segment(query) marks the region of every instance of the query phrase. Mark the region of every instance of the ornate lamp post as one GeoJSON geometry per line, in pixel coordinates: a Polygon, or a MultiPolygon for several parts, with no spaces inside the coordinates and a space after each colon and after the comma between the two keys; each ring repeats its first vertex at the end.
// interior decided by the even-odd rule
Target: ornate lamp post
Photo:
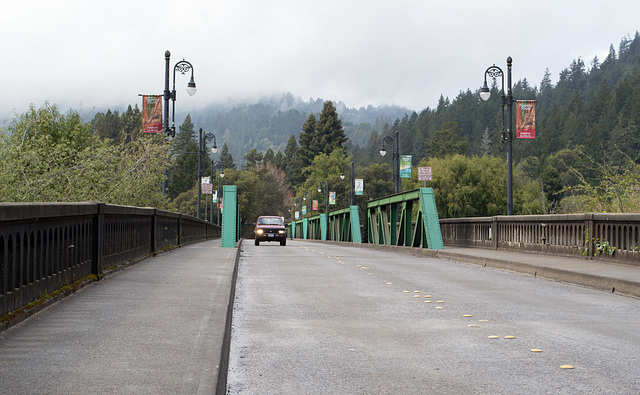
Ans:
{"type": "Polygon", "coordinates": [[[512,83],[511,68],[512,70],[512,59],[509,55],[507,59],[507,92],[505,97],[505,91],[504,72],[498,67],[495,64],[487,69],[484,74],[484,84],[480,91],[480,96],[484,101],[488,100],[491,94],[490,90],[487,84],[487,75],[495,81],[497,77],[501,77],[502,85],[502,131],[501,140],[507,143],[507,215],[513,215],[513,195],[512,172],[512,142],[513,138],[512,125],[512,107],[514,102],[511,89],[512,83]],[[507,107],[507,125],[506,136],[504,128],[504,110],[505,104],[507,107]]]}
{"type": "Polygon", "coordinates": [[[217,209],[217,225],[220,225],[220,205],[222,196],[221,193],[220,189],[221,185],[221,182],[224,177],[224,169],[222,169],[220,174],[218,178],[217,197],[217,205],[216,203],[217,209]]]}
{"type": "Polygon", "coordinates": [[[215,135],[212,133],[204,133],[202,128],[200,128],[199,133],[199,140],[198,163],[198,182],[197,205],[197,218],[200,219],[201,196],[202,166],[202,158],[206,152],[206,141],[213,138],[213,146],[211,149],[212,153],[217,153],[217,147],[215,135]]]}
{"type": "Polygon", "coordinates": [[[196,85],[194,79],[193,66],[187,61],[183,60],[176,63],[173,70],[173,90],[169,91],[170,63],[170,51],[165,51],[165,75],[164,104],[164,117],[163,128],[165,133],[172,137],[175,137],[175,102],[176,98],[175,81],[176,71],[179,71],[183,75],[190,71],[191,71],[191,77],[189,82],[187,85],[187,92],[191,97],[196,93],[196,85]],[[172,111],[171,126],[169,126],[169,100],[172,99],[172,111]]]}
{"type": "Polygon", "coordinates": [[[323,187],[324,188],[325,196],[325,213],[327,217],[327,222],[328,220],[328,208],[329,192],[329,188],[328,179],[325,180],[327,181],[323,181],[319,182],[318,192],[322,192],[323,187]]]}
{"type": "MultiPolygon", "coordinates": [[[[355,162],[351,161],[350,172],[349,176],[350,190],[350,205],[353,206],[354,204],[354,163],[355,162]]],[[[345,167],[347,167],[350,165],[347,165],[343,166],[341,172],[340,177],[343,181],[345,178],[344,171],[345,167]]]]}
{"type": "Polygon", "coordinates": [[[392,179],[395,183],[395,193],[400,193],[400,177],[399,160],[400,156],[399,151],[399,132],[397,129],[395,132],[395,139],[390,136],[385,136],[382,141],[382,147],[380,151],[381,156],[385,156],[387,152],[385,148],[385,141],[389,140],[392,143],[394,143],[392,153],[392,161],[393,165],[392,174],[392,179]]]}

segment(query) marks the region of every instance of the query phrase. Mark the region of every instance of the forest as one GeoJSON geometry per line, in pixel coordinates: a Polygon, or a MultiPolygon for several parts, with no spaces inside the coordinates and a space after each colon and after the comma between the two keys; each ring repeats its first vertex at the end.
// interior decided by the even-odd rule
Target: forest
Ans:
{"type": "MultiPolygon", "coordinates": [[[[137,104],[122,111],[99,112],[88,122],[73,111],[62,115],[52,103],[17,116],[10,125],[2,129],[0,152],[6,164],[0,172],[0,200],[5,201],[68,201],[97,200],[115,204],[158,207],[195,215],[198,176],[199,128],[214,134],[220,147],[217,154],[204,156],[201,176],[213,176],[214,183],[238,184],[240,207],[248,222],[260,214],[276,214],[290,218],[311,195],[323,212],[327,189],[337,194],[336,208],[344,207],[349,201],[349,168],[353,161],[355,178],[364,179],[364,195],[355,197],[356,203],[364,208],[367,200],[394,193],[390,155],[380,156],[383,138],[398,133],[399,154],[412,156],[413,176],[402,180],[403,191],[425,185],[417,181],[416,166],[432,166],[434,179],[426,184],[434,189],[440,218],[501,215],[506,214],[506,147],[502,141],[501,87],[493,83],[489,101],[480,100],[479,91],[465,90],[452,100],[441,95],[437,107],[413,113],[399,107],[347,109],[342,102],[312,100],[305,102],[288,93],[263,102],[216,109],[212,108],[186,115],[174,140],[162,135],[144,135],[141,131],[141,114],[137,104]],[[167,180],[165,192],[158,186],[167,180]],[[346,172],[346,181],[339,177],[346,172]]],[[[536,139],[513,139],[515,214],[536,214],[590,212],[640,212],[638,173],[640,169],[640,34],[622,39],[616,49],[612,44],[606,59],[593,58],[588,65],[579,57],[560,73],[555,85],[548,70],[537,86],[522,78],[512,86],[514,100],[536,100],[536,139]]]]}

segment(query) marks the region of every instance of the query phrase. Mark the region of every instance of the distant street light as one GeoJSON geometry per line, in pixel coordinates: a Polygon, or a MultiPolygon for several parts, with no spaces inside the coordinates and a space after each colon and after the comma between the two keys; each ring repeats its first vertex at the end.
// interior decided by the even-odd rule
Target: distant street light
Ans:
{"type": "Polygon", "coordinates": [[[220,174],[219,175],[218,179],[217,196],[217,225],[220,225],[220,207],[222,200],[222,194],[220,189],[224,176],[224,169],[222,169],[220,174]]]}
{"type": "Polygon", "coordinates": [[[323,187],[324,187],[325,197],[325,211],[327,222],[328,220],[328,208],[329,192],[329,188],[328,179],[325,180],[327,181],[320,181],[319,183],[318,192],[322,192],[323,187]]]}
{"type": "MultiPolygon", "coordinates": [[[[351,161],[350,171],[349,175],[350,191],[350,205],[353,206],[354,204],[354,189],[353,185],[354,181],[354,163],[355,162],[351,161]]],[[[350,165],[347,165],[343,166],[341,172],[340,177],[343,181],[345,178],[344,171],[345,167],[347,167],[350,165]]]]}
{"type": "Polygon", "coordinates": [[[193,66],[188,61],[182,60],[175,64],[173,71],[173,90],[169,91],[170,63],[170,51],[165,51],[165,76],[164,105],[164,114],[163,131],[171,137],[175,137],[175,108],[176,94],[175,83],[176,71],[179,71],[183,75],[190,71],[191,71],[191,75],[189,83],[187,85],[187,93],[192,97],[196,92],[196,86],[194,78],[193,66]],[[171,128],[169,125],[169,100],[172,99],[172,109],[171,128]]]}
{"type": "Polygon", "coordinates": [[[392,179],[395,183],[395,193],[400,193],[400,177],[399,160],[400,156],[399,151],[399,132],[397,129],[395,132],[395,139],[390,136],[385,136],[382,141],[382,147],[380,151],[381,156],[385,156],[387,152],[385,148],[385,141],[389,140],[394,143],[392,151],[392,167],[393,165],[392,174],[392,179]]]}
{"type": "Polygon", "coordinates": [[[211,149],[212,154],[217,152],[217,147],[215,135],[212,133],[203,133],[203,129],[200,127],[199,134],[199,140],[198,163],[198,181],[197,204],[197,218],[200,219],[201,207],[201,195],[202,170],[202,158],[206,153],[206,143],[208,139],[213,139],[213,145],[211,149]]]}
{"type": "Polygon", "coordinates": [[[512,127],[512,107],[514,102],[511,89],[512,83],[511,68],[512,70],[512,59],[509,55],[507,59],[507,93],[505,97],[505,89],[504,74],[502,70],[494,64],[485,71],[484,78],[484,84],[480,91],[480,97],[485,101],[489,100],[491,93],[487,83],[487,75],[495,81],[497,77],[501,77],[502,85],[502,131],[501,140],[507,143],[507,215],[513,215],[513,194],[512,171],[512,142],[513,138],[512,127]],[[507,107],[507,128],[505,137],[504,124],[504,110],[505,104],[507,107]]]}

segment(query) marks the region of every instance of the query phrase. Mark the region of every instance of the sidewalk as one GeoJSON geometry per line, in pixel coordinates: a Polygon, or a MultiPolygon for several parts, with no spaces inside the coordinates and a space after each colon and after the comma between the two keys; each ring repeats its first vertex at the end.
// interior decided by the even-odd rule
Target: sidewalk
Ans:
{"type": "Polygon", "coordinates": [[[183,393],[216,393],[217,386],[224,388],[226,377],[223,348],[228,346],[229,317],[238,248],[221,248],[219,239],[189,245],[148,259],[113,274],[83,289],[0,334],[0,387],[3,393],[47,393],[51,394],[100,393],[139,394],[183,393]],[[218,384],[220,363],[224,366],[218,384]]]}
{"type": "Polygon", "coordinates": [[[360,244],[337,242],[330,243],[376,249],[393,250],[400,253],[415,255],[422,255],[442,259],[457,261],[521,273],[554,281],[564,282],[589,287],[608,292],[640,298],[640,265],[634,265],[596,260],[589,260],[588,258],[556,256],[503,250],[446,246],[443,250],[435,250],[407,247],[367,244],[360,244]]]}

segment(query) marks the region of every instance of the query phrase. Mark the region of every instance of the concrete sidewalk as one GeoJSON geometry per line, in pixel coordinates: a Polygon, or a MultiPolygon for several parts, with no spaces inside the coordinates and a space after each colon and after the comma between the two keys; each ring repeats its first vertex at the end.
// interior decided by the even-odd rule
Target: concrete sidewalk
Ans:
{"type": "Polygon", "coordinates": [[[239,248],[221,248],[219,239],[189,245],[145,260],[86,287],[19,324],[0,334],[0,387],[3,393],[40,393],[57,394],[96,393],[143,394],[179,393],[216,393],[217,386],[224,391],[226,384],[226,363],[219,373],[220,366],[228,352],[222,349],[229,346],[230,315],[239,248]]]}

